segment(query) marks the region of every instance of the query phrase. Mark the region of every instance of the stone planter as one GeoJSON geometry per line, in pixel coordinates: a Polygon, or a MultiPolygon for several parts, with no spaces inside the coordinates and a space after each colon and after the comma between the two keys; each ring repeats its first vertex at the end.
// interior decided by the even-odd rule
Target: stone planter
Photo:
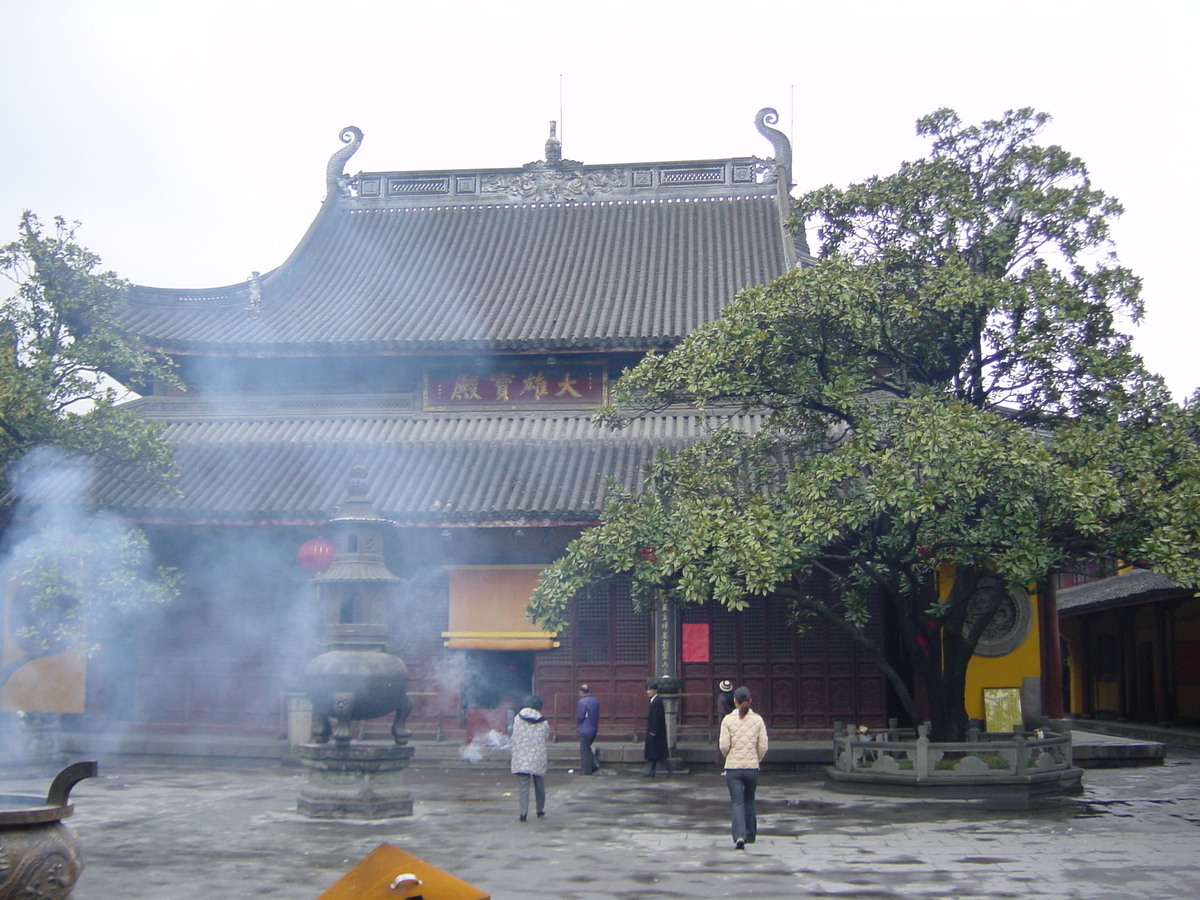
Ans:
{"type": "Polygon", "coordinates": [[[1081,790],[1083,770],[1073,765],[1071,733],[1048,733],[1030,737],[1020,733],[994,733],[978,735],[979,739],[960,743],[934,743],[927,738],[927,726],[921,726],[916,739],[901,739],[895,731],[872,735],[847,732],[840,724],[834,737],[835,765],[825,770],[832,788],[857,792],[953,799],[992,799],[1019,801],[1081,790]]]}
{"type": "Polygon", "coordinates": [[[68,900],[83,867],[73,836],[61,820],[73,814],[73,806],[68,800],[70,791],[78,781],[97,774],[96,762],[83,762],[65,768],[54,780],[46,798],[23,795],[0,795],[0,900],[68,900]]]}
{"type": "Polygon", "coordinates": [[[59,740],[61,731],[60,718],[57,714],[34,713],[0,714],[0,768],[42,768],[49,773],[55,763],[61,764],[63,757],[59,749],[59,740]]]}

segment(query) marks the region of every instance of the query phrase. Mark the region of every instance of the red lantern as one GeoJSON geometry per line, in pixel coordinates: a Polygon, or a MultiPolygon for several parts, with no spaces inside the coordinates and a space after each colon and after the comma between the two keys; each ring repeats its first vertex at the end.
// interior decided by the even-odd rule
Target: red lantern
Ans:
{"type": "Polygon", "coordinates": [[[331,541],[323,538],[306,541],[298,550],[298,560],[304,568],[319,572],[325,571],[331,565],[333,553],[333,545],[331,541]]]}

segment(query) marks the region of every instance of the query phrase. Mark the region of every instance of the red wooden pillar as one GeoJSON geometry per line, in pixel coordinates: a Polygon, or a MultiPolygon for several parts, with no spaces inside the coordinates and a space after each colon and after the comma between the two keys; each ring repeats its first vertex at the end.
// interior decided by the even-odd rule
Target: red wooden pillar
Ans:
{"type": "Polygon", "coordinates": [[[1094,661],[1092,657],[1094,650],[1091,626],[1091,617],[1083,614],[1079,619],[1080,626],[1078,651],[1075,657],[1078,682],[1080,689],[1081,708],[1078,712],[1086,718],[1091,718],[1094,711],[1094,694],[1093,681],[1094,661]]]}
{"type": "Polygon", "coordinates": [[[1155,627],[1155,670],[1151,675],[1154,681],[1155,714],[1158,724],[1165,726],[1170,724],[1174,718],[1174,712],[1171,708],[1170,699],[1173,692],[1173,686],[1171,682],[1171,641],[1169,623],[1169,612],[1167,603],[1159,602],[1154,605],[1155,627]]]}
{"type": "Polygon", "coordinates": [[[1062,664],[1058,616],[1056,575],[1051,574],[1040,583],[1038,594],[1038,605],[1041,642],[1041,687],[1043,715],[1051,719],[1063,719],[1064,707],[1062,685],[1062,664]]]}

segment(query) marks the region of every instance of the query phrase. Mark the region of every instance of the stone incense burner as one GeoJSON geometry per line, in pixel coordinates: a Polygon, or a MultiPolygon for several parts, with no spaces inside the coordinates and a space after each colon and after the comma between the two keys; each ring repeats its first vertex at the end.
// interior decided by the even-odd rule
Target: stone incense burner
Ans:
{"type": "Polygon", "coordinates": [[[316,719],[312,742],[298,746],[299,761],[310,770],[308,784],[302,789],[297,809],[305,815],[318,818],[379,818],[413,815],[412,797],[403,786],[402,772],[413,755],[406,723],[412,705],[407,693],[407,669],[402,659],[387,652],[390,642],[389,614],[399,578],[390,571],[384,559],[384,532],[393,524],[379,516],[368,499],[366,470],[357,466],[351,471],[348,496],[330,523],[334,535],[331,564],[313,579],[327,614],[325,633],[327,651],[311,661],[305,671],[305,685],[316,719]],[[352,741],[351,722],[380,717],[393,712],[392,742],[352,741]]]}

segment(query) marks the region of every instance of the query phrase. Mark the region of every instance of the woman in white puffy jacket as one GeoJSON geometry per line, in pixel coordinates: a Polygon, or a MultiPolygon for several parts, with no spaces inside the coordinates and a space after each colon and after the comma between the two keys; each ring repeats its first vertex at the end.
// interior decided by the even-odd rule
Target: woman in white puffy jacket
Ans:
{"type": "Polygon", "coordinates": [[[732,804],[732,835],[736,849],[744,849],[745,843],[755,843],[757,829],[755,799],[760,763],[768,748],[768,736],[763,718],[752,711],[750,690],[740,686],[734,693],[735,710],[722,719],[719,748],[725,759],[725,774],[732,804]]]}
{"type": "Polygon", "coordinates": [[[548,767],[547,750],[549,727],[547,720],[541,714],[542,702],[539,697],[531,696],[525,700],[523,707],[514,718],[510,743],[511,753],[511,772],[517,775],[519,792],[519,821],[527,821],[530,780],[534,786],[537,817],[544,817],[545,796],[544,777],[548,767]]]}

